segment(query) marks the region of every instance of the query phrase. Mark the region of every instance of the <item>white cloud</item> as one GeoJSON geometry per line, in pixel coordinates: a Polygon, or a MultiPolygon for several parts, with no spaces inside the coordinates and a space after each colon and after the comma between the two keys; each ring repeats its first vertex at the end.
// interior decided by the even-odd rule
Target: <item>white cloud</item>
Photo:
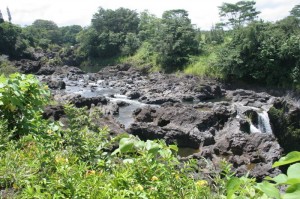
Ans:
{"type": "MultiPolygon", "coordinates": [[[[218,7],[222,4],[222,0],[205,1],[193,0],[84,0],[86,1],[65,0],[1,0],[0,4],[0,8],[5,18],[7,19],[6,8],[8,6],[12,14],[13,23],[24,25],[29,25],[36,19],[45,19],[55,21],[59,26],[77,24],[84,26],[89,25],[93,14],[95,13],[100,6],[106,9],[115,9],[120,7],[124,7],[136,10],[140,12],[146,9],[150,12],[160,17],[165,10],[176,9],[184,9],[188,11],[193,23],[198,25],[202,29],[208,29],[215,23],[219,22],[218,7]]],[[[269,21],[275,21],[287,16],[294,5],[299,4],[299,0],[257,0],[257,10],[262,12],[260,16],[263,19],[269,21]]],[[[224,0],[225,2],[232,3],[238,2],[236,0],[224,0]]]]}

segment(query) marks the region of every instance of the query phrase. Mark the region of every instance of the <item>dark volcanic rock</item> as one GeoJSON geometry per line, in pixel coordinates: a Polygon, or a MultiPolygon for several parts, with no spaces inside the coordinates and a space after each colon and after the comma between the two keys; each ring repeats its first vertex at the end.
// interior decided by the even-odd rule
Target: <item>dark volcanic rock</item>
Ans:
{"type": "Polygon", "coordinates": [[[41,63],[38,61],[34,61],[25,59],[21,59],[23,60],[17,61],[14,63],[15,65],[21,73],[28,74],[33,74],[37,72],[41,67],[41,63]]]}
{"type": "Polygon", "coordinates": [[[52,79],[48,80],[47,79],[46,83],[50,89],[58,90],[65,89],[66,87],[66,85],[64,81],[60,80],[50,80],[52,79]]]}
{"type": "MultiPolygon", "coordinates": [[[[200,146],[200,145],[204,146],[211,145],[215,143],[214,137],[213,135],[216,129],[221,129],[230,116],[230,112],[224,108],[224,109],[216,106],[214,111],[213,109],[209,112],[200,112],[192,107],[188,106],[183,106],[179,104],[175,105],[167,105],[162,107],[156,108],[148,106],[138,109],[134,113],[135,118],[137,122],[134,125],[134,131],[131,125],[128,130],[129,133],[133,132],[140,137],[139,131],[141,134],[148,123],[150,130],[154,126],[159,127],[159,135],[156,135],[156,132],[151,131],[147,130],[147,134],[148,136],[150,131],[154,137],[159,137],[164,134],[162,138],[166,140],[168,144],[169,143],[175,143],[182,147],[187,147],[196,148],[200,146]],[[143,125],[143,128],[139,129],[139,125],[143,125]]],[[[145,136],[143,133],[141,136],[145,136]]]]}
{"type": "Polygon", "coordinates": [[[136,121],[141,122],[153,122],[154,118],[157,116],[156,113],[157,112],[156,108],[153,108],[149,106],[147,106],[145,107],[136,109],[133,113],[134,117],[135,117],[136,121]]]}
{"type": "Polygon", "coordinates": [[[163,139],[166,133],[166,132],[159,127],[158,126],[145,123],[141,122],[142,123],[135,123],[131,124],[129,128],[126,131],[131,134],[134,135],[138,136],[140,139],[144,140],[148,140],[148,139],[152,140],[157,139],[163,139]]]}
{"type": "MultiPolygon", "coordinates": [[[[229,162],[233,163],[233,167],[238,171],[242,165],[251,166],[251,176],[256,177],[260,179],[268,175],[279,173],[279,169],[272,169],[272,163],[276,161],[280,158],[282,151],[274,136],[267,134],[255,133],[251,134],[237,133],[227,133],[217,140],[213,148],[215,154],[221,157],[227,156],[229,162]],[[261,167],[262,163],[263,164],[268,166],[261,167]]],[[[239,172],[238,174],[242,175],[245,172],[239,172]]]]}
{"type": "Polygon", "coordinates": [[[75,96],[75,97],[70,99],[70,102],[75,105],[75,106],[79,108],[82,107],[86,106],[90,109],[92,104],[96,105],[100,104],[104,105],[108,103],[108,101],[105,97],[101,96],[98,97],[86,98],[79,95],[80,96],[75,96]]]}
{"type": "Polygon", "coordinates": [[[43,68],[42,66],[36,74],[39,75],[51,75],[55,72],[56,68],[54,67],[47,66],[43,66],[43,68]]]}
{"type": "Polygon", "coordinates": [[[45,119],[47,119],[51,118],[56,121],[60,119],[61,117],[65,115],[64,108],[62,105],[49,105],[44,108],[43,117],[45,119]]]}
{"type": "Polygon", "coordinates": [[[109,103],[101,107],[102,110],[105,115],[118,115],[119,113],[119,105],[118,107],[117,103],[113,102],[109,102],[109,103]]]}
{"type": "Polygon", "coordinates": [[[127,95],[128,98],[131,99],[137,99],[141,96],[140,92],[136,91],[130,91],[127,95]]]}
{"type": "MultiPolygon", "coordinates": [[[[199,93],[196,97],[200,100],[209,100],[211,99],[220,98],[224,96],[224,92],[222,92],[222,88],[221,90],[220,86],[214,86],[205,85],[199,89],[200,93],[200,95],[199,93]]],[[[199,90],[195,90],[193,91],[197,91],[199,90]]]]}
{"type": "Polygon", "coordinates": [[[148,99],[148,98],[144,100],[141,100],[142,102],[148,104],[152,104],[161,105],[168,102],[176,103],[177,102],[181,102],[179,101],[181,100],[170,97],[154,97],[156,98],[152,98],[148,99]]]}

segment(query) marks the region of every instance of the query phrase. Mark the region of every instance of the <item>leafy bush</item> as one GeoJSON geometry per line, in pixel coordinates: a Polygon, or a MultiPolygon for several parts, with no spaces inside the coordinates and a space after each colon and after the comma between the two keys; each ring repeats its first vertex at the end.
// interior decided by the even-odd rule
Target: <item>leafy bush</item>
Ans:
{"type": "Polygon", "coordinates": [[[4,55],[0,55],[0,74],[3,74],[7,76],[7,75],[17,72],[17,69],[13,66],[12,66],[8,60],[8,57],[4,55]]]}
{"type": "Polygon", "coordinates": [[[291,86],[297,87],[299,79],[299,48],[300,44],[299,35],[299,20],[293,17],[289,17],[274,24],[271,23],[257,22],[250,24],[246,27],[234,31],[232,40],[219,52],[216,65],[224,74],[228,78],[240,79],[253,82],[284,87],[291,86]]]}
{"type": "Polygon", "coordinates": [[[8,78],[4,76],[0,76],[0,115],[4,120],[8,122],[8,130],[12,130],[16,133],[15,136],[18,136],[22,134],[26,134],[32,131],[37,131],[37,126],[42,108],[48,101],[49,93],[39,82],[33,75],[28,75],[12,74],[8,78]]]}
{"type": "Polygon", "coordinates": [[[259,189],[269,196],[269,197],[279,199],[294,199],[299,198],[300,192],[300,163],[295,163],[300,161],[300,152],[294,151],[295,152],[291,152],[284,157],[283,157],[278,161],[273,164],[273,167],[276,167],[291,164],[293,164],[288,167],[287,174],[280,174],[277,176],[273,178],[269,177],[266,177],[266,180],[269,180],[258,184],[257,187],[259,189]],[[282,189],[286,190],[282,193],[282,189]],[[268,182],[271,181],[275,183],[268,182]]]}
{"type": "MultiPolygon", "coordinates": [[[[222,161],[220,173],[212,169],[209,175],[202,175],[202,170],[195,160],[178,161],[177,155],[177,147],[173,145],[168,146],[162,141],[142,141],[136,137],[127,135],[122,135],[115,137],[111,137],[107,128],[100,128],[97,123],[102,113],[96,108],[89,110],[82,108],[78,109],[69,105],[65,106],[66,117],[64,125],[44,120],[39,117],[41,107],[47,101],[48,93],[32,75],[13,74],[8,78],[1,76],[0,81],[0,104],[1,108],[0,121],[0,185],[2,198],[192,198],[205,198],[209,199],[220,198],[262,198],[290,198],[299,193],[299,162],[288,169],[287,175],[282,174],[274,178],[266,178],[277,183],[264,182],[259,184],[246,176],[238,178],[231,170],[231,166],[222,161]],[[281,185],[288,185],[286,193],[282,194],[276,188],[281,185]],[[10,139],[12,135],[17,135],[19,139],[10,139]]],[[[273,165],[278,166],[300,160],[299,152],[294,152],[273,165]]]]}

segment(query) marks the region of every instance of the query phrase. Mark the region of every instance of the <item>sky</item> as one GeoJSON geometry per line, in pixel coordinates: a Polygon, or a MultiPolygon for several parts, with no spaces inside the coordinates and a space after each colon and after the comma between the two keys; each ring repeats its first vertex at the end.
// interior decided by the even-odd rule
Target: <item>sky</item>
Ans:
{"type": "MultiPolygon", "coordinates": [[[[223,2],[230,3],[235,3],[239,0],[0,0],[0,9],[5,20],[8,19],[6,11],[6,7],[9,7],[12,17],[12,22],[22,26],[31,25],[34,20],[39,19],[52,20],[59,26],[74,25],[89,26],[94,13],[96,13],[99,7],[103,7],[105,9],[116,9],[120,7],[128,8],[140,12],[146,10],[160,18],[164,11],[174,9],[184,9],[189,12],[189,16],[193,23],[203,30],[207,30],[211,28],[213,24],[219,22],[218,6],[221,6],[223,2]]],[[[295,5],[300,4],[300,0],[256,0],[256,9],[262,13],[258,16],[265,21],[277,21],[289,15],[289,12],[295,5]]]]}

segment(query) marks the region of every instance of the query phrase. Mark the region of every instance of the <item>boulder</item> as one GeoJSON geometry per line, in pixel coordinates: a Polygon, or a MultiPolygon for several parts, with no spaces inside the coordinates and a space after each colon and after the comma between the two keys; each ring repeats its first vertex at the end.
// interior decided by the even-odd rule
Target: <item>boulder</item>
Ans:
{"type": "Polygon", "coordinates": [[[39,61],[35,61],[24,59],[19,60],[21,61],[17,61],[14,63],[15,65],[21,73],[28,74],[34,74],[39,71],[40,67],[41,69],[41,63],[39,61]]]}
{"type": "Polygon", "coordinates": [[[43,113],[43,117],[44,119],[48,119],[50,118],[54,120],[55,121],[59,120],[59,119],[65,115],[64,108],[62,105],[49,105],[45,107],[43,113]]]}
{"type": "Polygon", "coordinates": [[[66,88],[66,85],[64,81],[60,80],[49,79],[51,80],[47,80],[46,83],[50,89],[57,90],[61,90],[66,88]]]}
{"type": "Polygon", "coordinates": [[[75,96],[69,100],[69,101],[77,107],[79,108],[81,107],[88,106],[86,107],[91,108],[92,104],[97,105],[105,105],[109,102],[108,101],[105,97],[101,96],[97,97],[86,98],[79,95],[77,95],[75,96]]]}

